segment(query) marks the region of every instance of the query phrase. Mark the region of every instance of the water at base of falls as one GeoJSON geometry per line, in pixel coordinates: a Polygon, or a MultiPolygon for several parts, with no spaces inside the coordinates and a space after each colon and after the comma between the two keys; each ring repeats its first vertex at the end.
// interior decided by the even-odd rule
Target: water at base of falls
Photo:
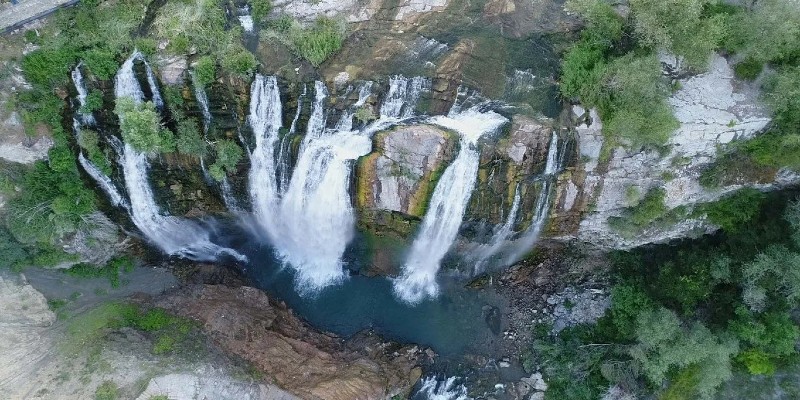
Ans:
{"type": "Polygon", "coordinates": [[[440,288],[436,279],[440,267],[441,261],[450,248],[457,235],[476,180],[480,154],[477,148],[477,142],[480,137],[496,130],[508,120],[493,111],[482,112],[472,108],[455,114],[431,118],[430,122],[458,132],[461,136],[461,148],[455,159],[445,170],[435,188],[419,232],[413,243],[408,257],[403,265],[401,275],[394,281],[393,288],[399,298],[411,304],[418,303],[427,297],[436,297],[440,288]]]}
{"type": "Polygon", "coordinates": [[[459,377],[452,377],[444,379],[440,379],[433,376],[421,378],[418,389],[411,397],[412,400],[471,400],[472,398],[468,396],[466,386],[459,382],[459,377]]]}

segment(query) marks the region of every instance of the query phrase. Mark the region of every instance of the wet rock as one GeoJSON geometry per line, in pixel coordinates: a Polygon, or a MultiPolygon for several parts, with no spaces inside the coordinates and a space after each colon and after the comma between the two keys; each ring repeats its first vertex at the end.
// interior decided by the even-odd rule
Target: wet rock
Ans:
{"type": "Polygon", "coordinates": [[[186,72],[188,68],[187,57],[181,56],[157,55],[156,58],[156,63],[162,82],[171,85],[180,85],[184,83],[186,72]]]}
{"type": "Polygon", "coordinates": [[[284,305],[271,302],[262,291],[249,287],[230,288],[225,286],[193,285],[165,296],[157,301],[157,305],[181,316],[196,320],[202,325],[202,329],[222,348],[249,361],[272,381],[283,389],[301,398],[311,399],[347,400],[356,398],[380,399],[398,395],[405,395],[419,377],[419,370],[414,368],[418,351],[409,352],[395,345],[383,342],[374,335],[362,334],[346,342],[332,335],[316,331],[298,318],[284,305]]]}
{"type": "Polygon", "coordinates": [[[376,135],[374,151],[361,162],[358,170],[359,192],[359,207],[395,211],[422,218],[428,199],[434,189],[437,179],[455,153],[456,139],[454,135],[442,129],[427,125],[404,126],[376,135]]]}

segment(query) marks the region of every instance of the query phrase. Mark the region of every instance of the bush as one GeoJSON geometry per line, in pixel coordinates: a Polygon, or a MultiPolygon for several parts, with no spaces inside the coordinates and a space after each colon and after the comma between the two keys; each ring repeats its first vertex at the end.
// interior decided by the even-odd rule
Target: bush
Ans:
{"type": "Polygon", "coordinates": [[[101,91],[97,90],[91,90],[87,95],[85,101],[85,105],[81,107],[80,112],[85,113],[91,113],[101,109],[103,105],[103,95],[101,91]]]}
{"type": "Polygon", "coordinates": [[[310,62],[313,66],[317,67],[341,48],[346,37],[346,26],[343,22],[325,17],[319,17],[312,25],[305,27],[296,21],[291,21],[284,18],[279,19],[273,26],[273,35],[286,45],[298,56],[310,62]]]}
{"type": "Polygon", "coordinates": [[[222,67],[229,73],[243,77],[250,77],[255,71],[258,63],[254,55],[245,49],[242,49],[234,53],[227,55],[222,61],[222,67]]]}
{"type": "Polygon", "coordinates": [[[734,65],[734,70],[735,74],[738,78],[748,80],[752,80],[756,79],[763,69],[763,63],[755,58],[749,57],[734,65]]]}
{"type": "Polygon", "coordinates": [[[133,100],[129,98],[123,98],[117,100],[115,111],[120,117],[120,128],[124,141],[129,144],[138,151],[148,153],[169,153],[175,148],[174,139],[172,133],[161,125],[161,118],[153,103],[149,102],[141,104],[135,104],[133,100]]]}
{"type": "Polygon", "coordinates": [[[185,155],[190,155],[198,157],[204,157],[208,152],[206,143],[201,136],[199,132],[199,127],[197,121],[192,118],[191,118],[178,121],[176,144],[178,152],[185,155]]]}
{"type": "Polygon", "coordinates": [[[119,396],[119,390],[117,386],[114,382],[110,381],[104,381],[101,385],[96,388],[94,399],[97,400],[117,400],[119,396]]]}
{"type": "Polygon", "coordinates": [[[700,212],[704,212],[712,223],[719,226],[726,231],[734,231],[744,226],[759,214],[762,204],[765,199],[765,195],[757,190],[753,189],[742,189],[715,202],[704,205],[700,207],[700,212]]]}
{"type": "Polygon", "coordinates": [[[230,173],[235,171],[237,165],[240,161],[243,155],[243,151],[240,146],[233,141],[225,139],[216,143],[215,147],[216,155],[216,162],[210,167],[209,171],[214,178],[220,181],[223,180],[225,173],[230,173]]]}
{"type": "Polygon", "coordinates": [[[779,131],[789,139],[794,147],[800,146],[800,102],[800,65],[789,68],[786,68],[780,71],[767,83],[765,96],[768,103],[773,108],[774,120],[779,131]]]}
{"type": "Polygon", "coordinates": [[[267,18],[272,10],[272,2],[269,0],[249,0],[252,7],[251,15],[254,21],[259,22],[265,22],[267,18]]]}
{"type": "Polygon", "coordinates": [[[216,65],[214,60],[209,56],[202,56],[197,62],[194,68],[194,76],[198,84],[204,87],[207,87],[216,80],[216,65]]]}
{"type": "Polygon", "coordinates": [[[108,80],[114,77],[120,65],[118,61],[116,52],[112,50],[104,48],[95,48],[82,53],[81,58],[86,66],[93,75],[102,80],[108,80]]]}
{"type": "Polygon", "coordinates": [[[42,48],[28,54],[22,59],[22,67],[23,73],[27,81],[34,85],[39,85],[49,88],[66,83],[69,76],[69,72],[75,61],[75,55],[72,48],[68,47],[61,47],[56,49],[42,48]]]}

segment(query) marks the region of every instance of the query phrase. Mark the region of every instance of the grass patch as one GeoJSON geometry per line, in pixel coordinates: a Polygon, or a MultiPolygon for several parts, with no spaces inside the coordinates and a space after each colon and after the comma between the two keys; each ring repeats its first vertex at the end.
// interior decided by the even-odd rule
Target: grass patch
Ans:
{"type": "Polygon", "coordinates": [[[267,38],[276,38],[290,48],[290,50],[316,67],[320,66],[327,59],[341,48],[347,35],[345,21],[322,17],[318,18],[314,23],[308,26],[304,26],[297,21],[287,17],[282,17],[271,23],[270,28],[263,34],[267,38]]]}

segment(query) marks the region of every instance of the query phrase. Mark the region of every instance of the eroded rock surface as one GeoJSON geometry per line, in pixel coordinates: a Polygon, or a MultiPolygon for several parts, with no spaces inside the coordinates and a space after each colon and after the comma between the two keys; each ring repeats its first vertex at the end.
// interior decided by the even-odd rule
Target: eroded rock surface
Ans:
{"type": "Polygon", "coordinates": [[[390,211],[396,211],[422,218],[422,212],[435,185],[436,175],[440,174],[454,155],[457,139],[454,134],[429,125],[417,125],[415,126],[402,126],[395,129],[378,135],[375,140],[375,149],[361,165],[359,178],[362,182],[362,206],[366,208],[374,208],[390,211]]]}
{"type": "Polygon", "coordinates": [[[156,304],[178,315],[193,319],[201,323],[205,332],[222,348],[249,361],[280,387],[303,399],[349,400],[354,399],[380,399],[406,393],[421,374],[414,366],[415,351],[384,343],[376,339],[351,346],[335,336],[316,332],[284,306],[271,302],[262,291],[249,287],[230,288],[225,286],[195,285],[165,296],[156,304]]]}
{"type": "MultiPolygon", "coordinates": [[[[627,193],[646,193],[653,188],[662,188],[666,191],[665,204],[669,209],[712,201],[745,185],[731,185],[716,189],[703,188],[699,181],[701,170],[718,157],[718,149],[734,140],[751,138],[769,123],[768,110],[761,106],[757,98],[758,94],[753,86],[735,80],[731,68],[723,57],[715,55],[707,72],[681,80],[681,88],[668,100],[682,126],[668,140],[669,154],[663,155],[653,150],[626,149],[622,147],[613,149],[610,159],[605,163],[600,161],[603,138],[599,118],[595,111],[575,110],[582,122],[576,129],[581,160],[577,169],[560,182],[556,216],[592,209],[584,215],[576,236],[584,241],[606,247],[627,248],[651,242],[661,242],[695,233],[707,232],[715,228],[702,218],[687,218],[668,226],[649,227],[634,237],[624,237],[608,225],[608,218],[621,215],[625,208],[632,205],[627,193]]],[[[786,173],[776,176],[777,180],[784,183],[795,179],[786,173]]],[[[749,186],[767,189],[775,184],[750,184],[749,186]]]]}

